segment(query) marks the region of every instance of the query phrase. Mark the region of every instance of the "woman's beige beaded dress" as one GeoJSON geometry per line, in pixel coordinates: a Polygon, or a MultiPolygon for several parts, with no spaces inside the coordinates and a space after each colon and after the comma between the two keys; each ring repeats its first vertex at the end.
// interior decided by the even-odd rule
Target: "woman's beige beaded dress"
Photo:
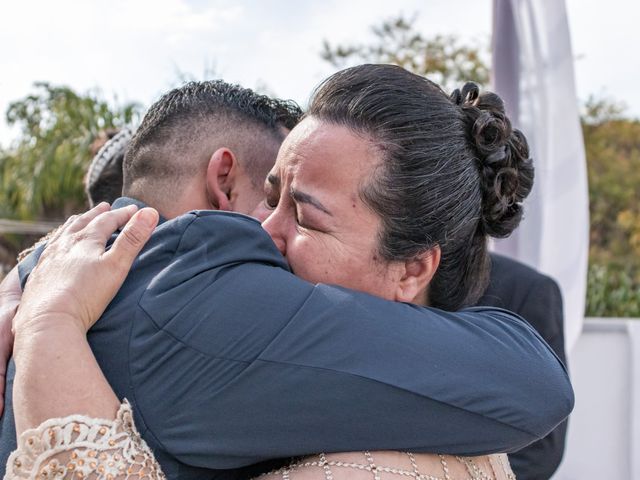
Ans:
{"type": "MultiPolygon", "coordinates": [[[[161,480],[165,477],[153,454],[135,428],[130,405],[125,401],[118,412],[115,420],[103,420],[76,415],[60,419],[48,420],[35,429],[25,431],[18,440],[18,449],[9,457],[5,479],[66,479],[117,480],[137,479],[146,480],[161,480]]],[[[463,457],[447,455],[390,452],[361,452],[320,454],[297,461],[284,468],[259,476],[260,480],[368,480],[372,479],[387,480],[415,479],[424,480],[510,480],[515,478],[509,466],[506,454],[477,457],[463,457]]]]}

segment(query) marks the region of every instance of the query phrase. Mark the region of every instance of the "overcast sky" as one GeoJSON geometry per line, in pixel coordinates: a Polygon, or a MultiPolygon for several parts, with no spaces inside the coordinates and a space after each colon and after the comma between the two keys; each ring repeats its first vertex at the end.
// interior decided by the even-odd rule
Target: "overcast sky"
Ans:
{"type": "MultiPolygon", "coordinates": [[[[81,92],[98,87],[107,99],[120,102],[139,101],[148,106],[164,91],[177,84],[180,72],[202,79],[205,73],[212,70],[225,79],[251,87],[267,86],[270,92],[305,104],[311,89],[335,69],[319,58],[323,38],[335,43],[363,42],[370,38],[370,26],[392,16],[418,14],[417,25],[425,35],[454,34],[466,41],[489,45],[491,29],[491,0],[148,0],[31,0],[7,1],[0,8],[0,143],[6,147],[15,134],[7,126],[3,115],[9,103],[30,93],[34,81],[43,81],[67,85],[81,92]]],[[[631,115],[640,117],[640,69],[636,47],[640,42],[640,2],[633,0],[566,0],[576,60],[576,79],[579,97],[584,100],[592,93],[612,97],[627,104],[631,115]]]]}

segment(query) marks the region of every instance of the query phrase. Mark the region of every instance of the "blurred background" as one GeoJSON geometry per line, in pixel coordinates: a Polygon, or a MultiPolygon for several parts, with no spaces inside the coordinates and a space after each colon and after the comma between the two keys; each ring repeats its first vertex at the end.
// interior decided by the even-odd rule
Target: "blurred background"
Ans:
{"type": "Polygon", "coordinates": [[[636,52],[640,39],[640,3],[629,0],[375,0],[141,0],[43,1],[3,2],[0,13],[0,278],[15,265],[17,254],[70,215],[87,209],[83,180],[91,158],[113,133],[126,125],[139,122],[146,109],[164,92],[189,80],[221,78],[267,94],[295,100],[304,107],[312,90],[319,82],[338,69],[364,62],[395,63],[442,84],[449,91],[469,80],[496,90],[507,100],[507,109],[518,105],[520,115],[511,115],[532,141],[538,191],[526,207],[528,215],[512,247],[496,246],[557,279],[565,297],[566,346],[578,401],[570,423],[564,462],[554,478],[561,480],[599,478],[640,478],[640,313],[640,73],[636,52]],[[509,86],[509,54],[514,55],[519,82],[509,86]],[[500,5],[516,15],[500,27],[496,16],[500,5]]]}

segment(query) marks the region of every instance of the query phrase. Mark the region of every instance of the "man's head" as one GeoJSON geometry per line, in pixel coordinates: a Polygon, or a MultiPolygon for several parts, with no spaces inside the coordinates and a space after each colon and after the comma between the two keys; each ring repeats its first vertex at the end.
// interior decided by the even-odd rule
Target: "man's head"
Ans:
{"type": "Polygon", "coordinates": [[[247,89],[220,81],[207,81],[189,83],[166,94],[150,108],[132,139],[125,155],[123,193],[155,207],[166,217],[171,218],[192,209],[224,209],[250,214],[262,197],[262,186],[267,173],[273,165],[280,145],[286,134],[297,122],[302,112],[294,102],[275,100],[247,89]]]}

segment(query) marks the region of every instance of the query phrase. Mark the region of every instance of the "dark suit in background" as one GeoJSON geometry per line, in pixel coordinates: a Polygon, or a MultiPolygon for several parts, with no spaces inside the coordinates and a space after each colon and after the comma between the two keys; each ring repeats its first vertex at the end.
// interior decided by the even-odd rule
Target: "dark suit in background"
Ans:
{"type": "MultiPolygon", "coordinates": [[[[566,365],[566,359],[564,345],[564,325],[562,296],[556,281],[523,264],[503,256],[491,254],[492,265],[489,285],[483,297],[478,301],[478,305],[501,307],[520,315],[533,326],[566,365]]],[[[560,464],[564,452],[567,421],[565,421],[544,438],[509,456],[513,470],[519,480],[542,480],[550,478],[560,464]]]]}

